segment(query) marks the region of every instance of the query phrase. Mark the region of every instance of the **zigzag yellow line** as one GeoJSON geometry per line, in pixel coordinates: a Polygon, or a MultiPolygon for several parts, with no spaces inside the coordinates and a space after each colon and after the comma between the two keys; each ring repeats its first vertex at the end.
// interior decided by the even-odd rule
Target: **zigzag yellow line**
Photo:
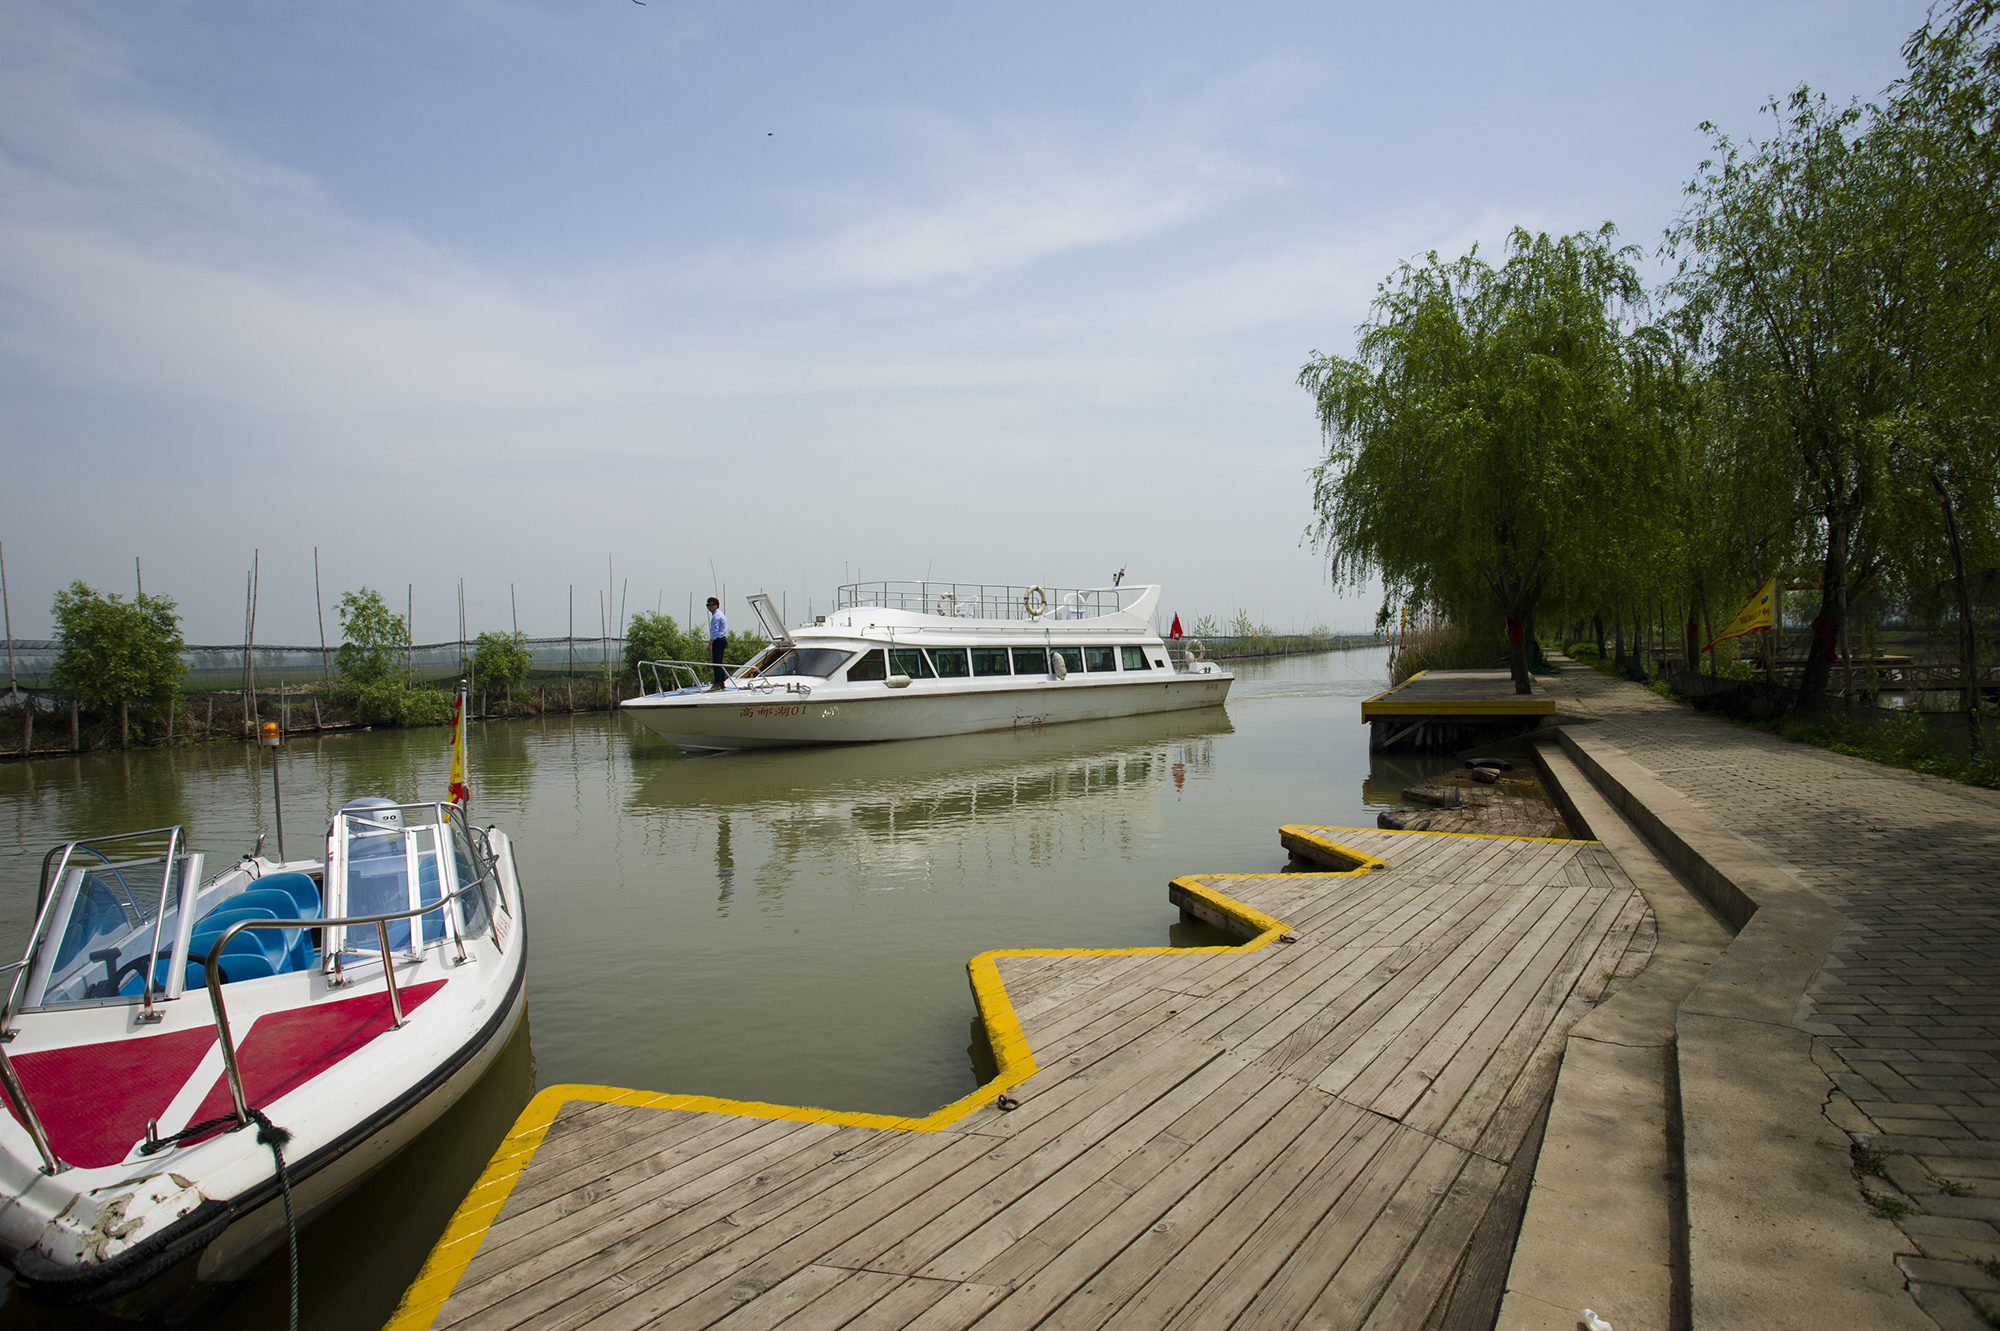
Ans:
{"type": "MultiPolygon", "coordinates": [[[[529,1101],[456,1211],[387,1324],[384,1331],[419,1331],[429,1327],[468,1267],[478,1247],[566,1103],[602,1103],[917,1132],[941,1130],[1034,1075],[1038,1068],[997,966],[1000,958],[1246,952],[1259,950],[1289,931],[1289,925],[1200,883],[1199,878],[1267,878],[1278,874],[1219,874],[1183,875],[1172,884],[1210,905],[1254,936],[1240,945],[1198,948],[1144,947],[1101,949],[1014,949],[983,952],[967,963],[973,994],[996,1063],[997,1075],[969,1094],[920,1118],[893,1116],[579,1084],[546,1087],[529,1101]]],[[[1356,874],[1385,866],[1382,859],[1317,838],[1315,842],[1351,863],[1356,874]]]]}

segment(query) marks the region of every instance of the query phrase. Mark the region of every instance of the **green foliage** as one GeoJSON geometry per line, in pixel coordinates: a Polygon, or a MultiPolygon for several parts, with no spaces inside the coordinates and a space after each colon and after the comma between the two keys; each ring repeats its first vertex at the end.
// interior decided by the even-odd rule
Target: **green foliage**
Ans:
{"type": "MultiPolygon", "coordinates": [[[[1625,319],[1644,303],[1633,249],[1616,247],[1611,225],[1559,239],[1515,229],[1497,269],[1474,252],[1448,262],[1432,252],[1421,265],[1405,264],[1379,290],[1370,322],[1361,327],[1356,360],[1315,354],[1298,376],[1316,402],[1328,452],[1314,473],[1316,524],[1310,533],[1338,582],[1359,587],[1378,574],[1391,595],[1460,623],[1498,626],[1502,613],[1529,622],[1544,591],[1592,551],[1593,525],[1618,520],[1627,485],[1633,410],[1627,390],[1638,355],[1625,319]]],[[[1513,654],[1517,689],[1528,689],[1525,640],[1513,654]]]]}
{"type": "Polygon", "coordinates": [[[724,659],[726,664],[740,664],[748,662],[770,645],[766,639],[751,633],[732,631],[728,636],[724,659]]]}
{"type": "Polygon", "coordinates": [[[625,636],[624,659],[626,671],[636,677],[638,662],[643,661],[680,661],[705,660],[707,656],[706,642],[697,643],[692,634],[681,632],[672,616],[643,611],[634,615],[628,624],[625,636]]]}
{"type": "Polygon", "coordinates": [[[483,632],[478,635],[471,664],[471,687],[475,689],[508,689],[525,681],[533,663],[532,653],[526,648],[527,634],[517,631],[507,633],[483,632]]]}
{"type": "Polygon", "coordinates": [[[439,689],[415,686],[401,673],[387,678],[347,687],[361,719],[372,723],[408,727],[444,725],[451,718],[452,696],[439,689]]]}
{"type": "Polygon", "coordinates": [[[1192,625],[1184,630],[1187,636],[1206,639],[1223,636],[1223,629],[1213,615],[1205,614],[1194,621],[1192,625]]]}
{"type": "Polygon", "coordinates": [[[340,690],[352,699],[363,721],[401,726],[443,725],[450,718],[451,700],[443,691],[414,687],[407,666],[410,642],[406,620],[393,614],[379,593],[365,587],[343,594],[337,606],[344,640],[334,657],[341,676],[340,690]]]}
{"type": "Polygon", "coordinates": [[[116,594],[104,595],[78,580],[56,594],[52,608],[62,648],[52,673],[59,690],[91,709],[108,712],[123,704],[146,713],[163,710],[178,688],[187,668],[181,657],[184,644],[173,599],[142,594],[127,603],[116,594]]]}
{"type": "Polygon", "coordinates": [[[358,591],[344,592],[337,606],[344,641],[335,653],[335,662],[345,682],[359,689],[403,677],[411,644],[406,620],[394,615],[379,593],[364,586],[358,591]]]}
{"type": "Polygon", "coordinates": [[[2000,760],[1990,753],[1961,758],[1945,748],[1917,715],[1891,717],[1875,723],[1845,726],[1828,717],[1794,714],[1754,725],[1781,737],[1899,768],[1926,773],[1972,785],[2000,789],[2000,760]]]}

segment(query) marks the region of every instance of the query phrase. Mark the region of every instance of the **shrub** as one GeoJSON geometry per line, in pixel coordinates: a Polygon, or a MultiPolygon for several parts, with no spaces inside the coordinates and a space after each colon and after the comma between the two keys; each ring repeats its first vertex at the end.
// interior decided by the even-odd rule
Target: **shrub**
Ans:
{"type": "Polygon", "coordinates": [[[144,714],[163,709],[179,687],[186,668],[181,656],[184,645],[173,599],[141,594],[132,602],[124,602],[117,594],[103,595],[78,580],[55,596],[53,611],[62,648],[52,672],[59,688],[68,696],[93,709],[104,712],[138,706],[144,714]]]}
{"type": "Polygon", "coordinates": [[[508,633],[483,632],[477,637],[471,665],[471,686],[477,690],[502,689],[510,703],[512,685],[524,682],[533,663],[533,657],[526,647],[526,634],[516,631],[508,633]]]}

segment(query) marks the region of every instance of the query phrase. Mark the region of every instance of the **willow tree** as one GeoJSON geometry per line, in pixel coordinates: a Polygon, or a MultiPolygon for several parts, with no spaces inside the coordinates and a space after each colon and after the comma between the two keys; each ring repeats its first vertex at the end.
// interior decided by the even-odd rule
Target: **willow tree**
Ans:
{"type": "Polygon", "coordinates": [[[1911,388],[1895,428],[1907,445],[1900,455],[1906,500],[1897,525],[1919,547],[1904,574],[1919,589],[1944,569],[1959,629],[1964,707],[1976,712],[1978,651],[1973,612],[1972,569],[1992,567],[2000,553],[2000,300],[2000,164],[2000,29],[1993,0],[1962,0],[1950,13],[1933,16],[1903,47],[1909,73],[1897,83],[1864,145],[1884,163],[1893,202],[1878,223],[1899,258],[1899,341],[1911,388]]]}
{"type": "Polygon", "coordinates": [[[1314,472],[1316,522],[1308,533],[1339,583],[1358,586],[1378,574],[1389,592],[1472,624],[1499,611],[1509,621],[1510,661],[1516,692],[1531,691],[1528,650],[1538,601],[1557,575],[1589,558],[1594,528],[1619,521],[1628,419],[1626,400],[1628,318],[1642,303],[1642,287],[1632,265],[1637,250],[1615,246],[1615,227],[1557,238],[1515,229],[1497,268],[1474,252],[1448,262],[1431,252],[1422,264],[1404,264],[1380,289],[1352,360],[1315,353],[1298,380],[1315,398],[1328,452],[1314,472]]]}
{"type": "Polygon", "coordinates": [[[1815,551],[1821,594],[1802,688],[1809,693],[1824,692],[1853,598],[1882,571],[1896,538],[1887,491],[1898,483],[1904,434],[1891,428],[1908,397],[1908,360],[1902,349],[1909,254],[1881,224],[1895,202],[1895,182],[1887,160],[1864,140],[1871,113],[1859,105],[1836,107],[1804,88],[1768,108],[1778,125],[1771,137],[1738,145],[1710,127],[1716,153],[1688,188],[1690,203],[1668,235],[1683,259],[1674,290],[1701,329],[1701,351],[1712,383],[1733,399],[1750,437],[1767,440],[1785,481],[1767,500],[1776,509],[1790,509],[1799,542],[1815,551]]]}

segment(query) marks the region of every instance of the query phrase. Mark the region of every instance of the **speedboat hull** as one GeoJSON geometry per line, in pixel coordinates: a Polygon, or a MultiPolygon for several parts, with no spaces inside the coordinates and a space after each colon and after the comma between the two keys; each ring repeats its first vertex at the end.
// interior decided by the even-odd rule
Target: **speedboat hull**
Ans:
{"type": "MultiPolygon", "coordinates": [[[[486,832],[487,913],[456,924],[462,895],[421,916],[421,933],[390,940],[395,996],[380,957],[349,944],[303,968],[246,979],[230,978],[230,951],[221,952],[227,1034],[217,1021],[211,992],[194,988],[156,1003],[157,1019],[147,1023],[139,1006],[114,1000],[23,1008],[5,1055],[60,1166],[51,1172],[9,1095],[0,1130],[0,1251],[29,1299],[54,1307],[92,1306],[119,1316],[169,1319],[199,1312],[249,1276],[287,1239],[287,1217],[276,1161],[256,1122],[240,1124],[233,1095],[289,1135],[283,1159],[297,1224],[307,1223],[397,1154],[476,1084],[515,1032],[525,1009],[525,917],[511,843],[493,828],[486,832]],[[225,1051],[233,1052],[238,1077],[228,1076],[225,1051]]],[[[268,885],[298,875],[293,866],[249,860],[201,888],[229,904],[233,876],[268,885]]],[[[341,887],[320,919],[364,913],[341,887]]],[[[330,856],[328,878],[351,880],[330,856]]],[[[183,947],[190,969],[206,952],[183,947]]],[[[445,888],[461,881],[446,862],[445,888]]],[[[336,927],[311,931],[332,940],[336,927]]]]}

